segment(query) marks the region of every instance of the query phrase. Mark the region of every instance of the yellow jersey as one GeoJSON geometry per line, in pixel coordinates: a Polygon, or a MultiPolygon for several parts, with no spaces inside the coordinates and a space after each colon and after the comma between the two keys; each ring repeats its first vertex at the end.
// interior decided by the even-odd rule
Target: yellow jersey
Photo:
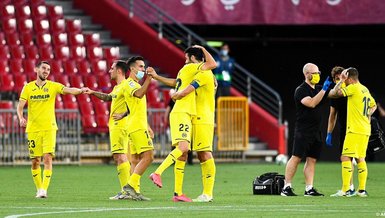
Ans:
{"type": "Polygon", "coordinates": [[[63,90],[65,86],[59,83],[47,80],[45,84],[40,87],[36,84],[36,80],[28,83],[24,86],[22,91],[20,95],[20,99],[27,101],[28,105],[28,117],[27,121],[26,132],[35,132],[51,130],[56,130],[58,129],[56,121],[55,112],[55,100],[57,94],[63,94],[63,90]]]}
{"type": "Polygon", "coordinates": [[[194,78],[193,85],[196,89],[196,106],[197,114],[195,118],[194,116],[193,123],[196,124],[214,124],[215,120],[214,121],[215,111],[215,95],[217,86],[217,82],[215,77],[211,70],[203,71],[198,72],[194,78]]]}
{"type": "Polygon", "coordinates": [[[147,103],[145,94],[142,98],[138,98],[134,96],[135,91],[142,87],[142,86],[131,78],[128,78],[125,87],[126,85],[125,97],[125,101],[128,107],[129,114],[128,115],[128,120],[127,127],[128,133],[131,133],[141,129],[143,129],[147,130],[148,126],[147,119],[147,103]]]}
{"type": "Polygon", "coordinates": [[[121,119],[122,120],[115,121],[112,116],[116,113],[125,113],[129,110],[125,101],[125,94],[127,91],[128,85],[127,80],[123,80],[120,84],[118,84],[115,86],[110,94],[112,97],[109,122],[109,128],[110,130],[115,129],[127,129],[128,116],[127,118],[127,116],[121,119]]]}
{"type": "Polygon", "coordinates": [[[369,91],[365,86],[359,83],[354,83],[356,84],[351,84],[341,89],[342,92],[345,97],[348,97],[347,112],[347,126],[346,133],[350,132],[358,134],[371,135],[371,129],[370,120],[368,115],[369,111],[369,108],[374,107],[376,103],[369,91]]]}
{"type": "MultiPolygon", "coordinates": [[[[198,72],[203,64],[204,63],[191,63],[184,65],[182,69],[179,72],[176,79],[176,83],[175,90],[177,91],[185,89],[186,87],[190,85],[193,80],[194,77],[198,72]]],[[[192,92],[182,98],[176,101],[171,113],[180,112],[187,113],[191,115],[196,115],[196,103],[195,94],[196,93],[192,92]]]]}

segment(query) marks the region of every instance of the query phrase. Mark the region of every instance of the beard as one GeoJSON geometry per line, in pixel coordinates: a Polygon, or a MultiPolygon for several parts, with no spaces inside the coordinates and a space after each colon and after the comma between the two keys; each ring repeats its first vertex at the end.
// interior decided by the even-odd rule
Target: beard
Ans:
{"type": "Polygon", "coordinates": [[[47,78],[43,76],[39,75],[40,80],[45,81],[47,78]]]}

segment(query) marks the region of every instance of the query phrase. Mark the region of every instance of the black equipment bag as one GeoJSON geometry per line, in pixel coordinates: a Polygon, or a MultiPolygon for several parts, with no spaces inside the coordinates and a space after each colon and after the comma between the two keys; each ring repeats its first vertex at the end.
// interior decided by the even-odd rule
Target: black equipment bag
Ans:
{"type": "Polygon", "coordinates": [[[279,195],[283,189],[284,183],[285,178],[284,175],[279,175],[278,173],[274,172],[271,172],[263,174],[260,176],[256,177],[254,181],[253,182],[253,195],[260,194],[275,195],[279,195]]]}
{"type": "Polygon", "coordinates": [[[385,139],[384,132],[379,122],[376,118],[372,116],[371,119],[371,135],[369,139],[367,151],[370,154],[376,153],[383,150],[385,147],[385,139]]]}

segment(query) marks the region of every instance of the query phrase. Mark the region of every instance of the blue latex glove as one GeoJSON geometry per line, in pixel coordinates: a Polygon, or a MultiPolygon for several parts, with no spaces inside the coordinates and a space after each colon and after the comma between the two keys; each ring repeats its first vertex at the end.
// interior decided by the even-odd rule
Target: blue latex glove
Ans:
{"type": "Polygon", "coordinates": [[[327,91],[327,90],[332,83],[332,82],[329,78],[329,76],[328,76],[323,84],[322,90],[327,91]]]}
{"type": "Polygon", "coordinates": [[[332,147],[333,146],[332,143],[332,133],[327,133],[326,142],[327,147],[332,147]]]}

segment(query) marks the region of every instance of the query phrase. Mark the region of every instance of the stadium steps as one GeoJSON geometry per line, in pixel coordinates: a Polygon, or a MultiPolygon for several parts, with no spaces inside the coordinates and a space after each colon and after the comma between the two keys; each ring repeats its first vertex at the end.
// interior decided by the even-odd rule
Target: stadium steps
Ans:
{"type": "Polygon", "coordinates": [[[271,162],[278,153],[278,151],[276,150],[269,150],[267,144],[263,142],[259,141],[259,139],[258,138],[250,137],[249,140],[249,145],[248,150],[246,150],[243,154],[243,159],[246,160],[260,160],[262,159],[268,162],[271,162]]]}
{"type": "Polygon", "coordinates": [[[119,47],[120,58],[125,59],[132,55],[129,50],[129,48],[122,43],[121,40],[112,38],[110,32],[103,28],[103,26],[92,22],[92,17],[85,15],[84,11],[74,8],[72,0],[45,0],[46,4],[53,5],[62,6],[63,10],[64,17],[67,19],[80,19],[82,24],[82,33],[100,33],[101,47],[112,47],[116,46],[119,47]]]}

